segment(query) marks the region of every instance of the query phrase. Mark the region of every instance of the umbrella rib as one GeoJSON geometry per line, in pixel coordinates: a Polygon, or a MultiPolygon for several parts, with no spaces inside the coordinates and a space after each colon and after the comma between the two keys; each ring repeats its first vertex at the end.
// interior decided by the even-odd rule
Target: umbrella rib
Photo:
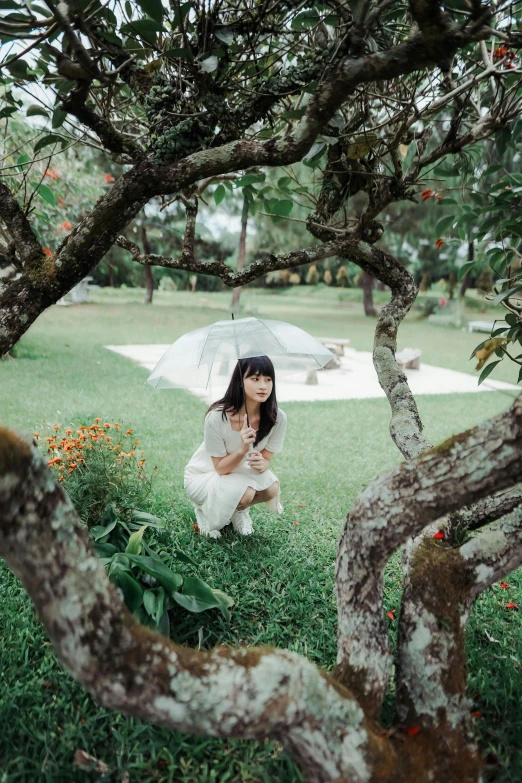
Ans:
{"type": "MultiPolygon", "coordinates": [[[[199,367],[200,365],[201,358],[203,354],[205,347],[211,332],[214,327],[213,323],[208,331],[203,344],[200,351],[197,362],[196,366],[199,367]]],[[[208,385],[208,381],[207,379],[207,383],[208,385]]]]}
{"type": "Polygon", "coordinates": [[[288,348],[285,344],[272,330],[267,324],[265,320],[261,319],[258,319],[272,335],[274,338],[286,352],[288,355],[288,348]]]}

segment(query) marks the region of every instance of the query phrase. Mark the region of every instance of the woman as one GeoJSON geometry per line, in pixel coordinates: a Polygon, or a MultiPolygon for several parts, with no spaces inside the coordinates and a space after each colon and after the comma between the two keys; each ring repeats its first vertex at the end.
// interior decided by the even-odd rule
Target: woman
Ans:
{"type": "Polygon", "coordinates": [[[275,512],[282,513],[279,482],[269,468],[273,454],[282,450],[286,425],[286,414],[277,406],[273,363],[266,355],[238,361],[227,390],[223,398],[213,403],[206,412],[203,442],[192,457],[184,471],[184,486],[193,503],[200,534],[219,539],[221,529],[231,522],[235,531],[241,535],[253,534],[252,522],[248,509],[253,505],[264,502],[275,512]],[[254,449],[250,451],[250,444],[254,444],[254,449]]]}

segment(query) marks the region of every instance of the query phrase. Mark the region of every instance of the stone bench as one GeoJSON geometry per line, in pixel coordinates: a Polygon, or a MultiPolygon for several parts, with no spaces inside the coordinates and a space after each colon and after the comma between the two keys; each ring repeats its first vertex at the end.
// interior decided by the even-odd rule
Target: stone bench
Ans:
{"type": "Polygon", "coordinates": [[[344,350],[350,343],[350,339],[340,338],[316,337],[315,339],[326,347],[333,348],[333,349],[337,356],[344,356],[344,350]]]}
{"type": "Polygon", "coordinates": [[[412,369],[419,370],[420,366],[421,350],[419,349],[406,348],[396,354],[395,358],[399,366],[403,369],[412,369]]]}
{"type": "Polygon", "coordinates": [[[486,332],[490,333],[492,331],[494,326],[493,322],[479,321],[469,321],[468,324],[468,332],[478,331],[482,332],[486,332]]]}

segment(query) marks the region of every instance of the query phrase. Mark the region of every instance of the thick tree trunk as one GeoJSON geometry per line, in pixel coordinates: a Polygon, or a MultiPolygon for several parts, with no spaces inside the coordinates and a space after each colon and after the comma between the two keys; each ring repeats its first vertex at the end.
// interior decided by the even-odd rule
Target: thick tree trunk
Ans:
{"type": "MultiPolygon", "coordinates": [[[[144,265],[144,269],[146,285],[145,304],[152,304],[154,287],[155,282],[151,266],[149,265],[144,265]]],[[[147,255],[151,255],[151,248],[146,229],[144,225],[141,228],[141,236],[144,253],[147,255]]]]}
{"type": "MultiPolygon", "coordinates": [[[[237,268],[238,273],[243,270],[245,262],[247,227],[249,203],[246,197],[244,197],[241,219],[241,230],[238,249],[237,268]]],[[[231,304],[232,311],[238,305],[242,289],[242,285],[234,288],[231,304]]]]}
{"type": "Polygon", "coordinates": [[[367,271],[363,271],[363,302],[364,312],[366,316],[376,317],[377,315],[373,300],[373,296],[374,278],[367,271]]]}

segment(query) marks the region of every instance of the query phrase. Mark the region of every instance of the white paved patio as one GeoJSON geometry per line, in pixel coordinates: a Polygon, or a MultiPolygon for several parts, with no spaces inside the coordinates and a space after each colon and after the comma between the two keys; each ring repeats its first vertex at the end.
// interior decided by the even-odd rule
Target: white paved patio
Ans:
{"type": "MultiPolygon", "coordinates": [[[[347,348],[339,369],[318,371],[318,385],[305,385],[306,373],[291,376],[277,382],[277,397],[280,402],[299,401],[332,400],[383,397],[384,393],[379,385],[373,365],[371,353],[347,348]]],[[[421,370],[405,370],[413,395],[476,392],[487,392],[499,390],[510,390],[519,393],[519,387],[508,383],[487,379],[479,387],[477,384],[478,376],[424,364],[421,359],[421,370]]],[[[107,345],[106,348],[134,361],[151,372],[169,346],[162,344],[150,345],[107,345]]],[[[206,400],[214,400],[222,396],[225,386],[219,377],[213,377],[209,389],[189,389],[193,394],[206,400]]]]}

